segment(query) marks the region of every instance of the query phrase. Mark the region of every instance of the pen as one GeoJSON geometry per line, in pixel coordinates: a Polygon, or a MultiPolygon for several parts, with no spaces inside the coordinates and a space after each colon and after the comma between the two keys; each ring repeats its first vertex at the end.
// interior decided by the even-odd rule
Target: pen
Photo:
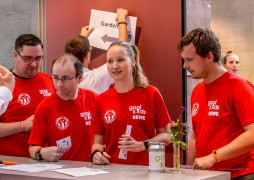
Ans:
{"type": "Polygon", "coordinates": [[[13,165],[17,165],[17,162],[5,161],[0,161],[0,164],[13,165]]]}

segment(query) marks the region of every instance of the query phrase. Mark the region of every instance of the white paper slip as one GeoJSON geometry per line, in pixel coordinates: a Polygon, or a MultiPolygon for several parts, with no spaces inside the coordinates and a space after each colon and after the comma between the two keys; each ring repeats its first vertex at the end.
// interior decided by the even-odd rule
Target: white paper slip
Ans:
{"type": "MultiPolygon", "coordinates": [[[[121,159],[127,159],[127,151],[125,151],[121,149],[119,153],[119,154],[118,158],[121,159]]],[[[126,129],[126,133],[124,134],[128,135],[132,135],[131,134],[132,125],[127,125],[126,129]]]]}
{"type": "Polygon", "coordinates": [[[74,177],[83,176],[93,175],[106,174],[110,172],[100,170],[98,169],[94,169],[83,167],[79,167],[81,168],[70,168],[62,169],[52,170],[52,171],[60,173],[71,176],[76,176],[74,177]]]}
{"type": "Polygon", "coordinates": [[[0,169],[11,170],[16,171],[33,172],[33,173],[36,172],[44,171],[49,170],[57,169],[61,168],[66,165],[50,164],[44,164],[38,163],[36,164],[23,164],[8,166],[0,167],[0,169]]]}
{"type": "Polygon", "coordinates": [[[72,145],[71,138],[69,135],[68,137],[61,139],[57,141],[56,140],[57,147],[59,147],[63,149],[64,151],[64,153],[68,151],[71,147],[72,145]]]}

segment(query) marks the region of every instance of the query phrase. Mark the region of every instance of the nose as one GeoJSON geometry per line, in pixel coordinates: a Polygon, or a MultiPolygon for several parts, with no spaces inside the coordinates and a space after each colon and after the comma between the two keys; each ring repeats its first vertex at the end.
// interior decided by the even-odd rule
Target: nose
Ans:
{"type": "Polygon", "coordinates": [[[188,69],[189,66],[188,65],[186,61],[184,61],[183,67],[184,69],[188,69]]]}
{"type": "Polygon", "coordinates": [[[33,60],[30,64],[30,66],[35,67],[37,65],[35,60],[33,60]]]}
{"type": "Polygon", "coordinates": [[[63,86],[63,83],[61,79],[59,79],[57,83],[58,86],[63,86]]]}
{"type": "Polygon", "coordinates": [[[115,61],[114,60],[112,67],[114,68],[118,68],[119,67],[117,62],[115,61]]]}

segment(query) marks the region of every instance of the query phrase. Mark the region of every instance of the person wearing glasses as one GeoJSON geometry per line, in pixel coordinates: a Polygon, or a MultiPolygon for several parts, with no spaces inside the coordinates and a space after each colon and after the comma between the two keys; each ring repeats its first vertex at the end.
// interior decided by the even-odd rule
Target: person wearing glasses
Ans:
{"type": "Polygon", "coordinates": [[[5,111],[6,110],[9,103],[12,99],[13,98],[12,94],[15,84],[15,78],[13,74],[7,69],[1,66],[0,67],[0,115],[2,115],[5,111]]]}
{"type": "Polygon", "coordinates": [[[14,69],[11,70],[15,78],[15,87],[13,91],[13,98],[8,107],[6,111],[0,118],[0,154],[5,155],[18,156],[29,157],[28,146],[27,142],[29,138],[30,132],[32,127],[35,110],[38,104],[44,99],[49,96],[55,91],[52,82],[51,78],[49,75],[39,72],[38,71],[40,67],[41,63],[43,59],[43,46],[39,38],[34,35],[30,34],[22,34],[16,39],[15,44],[15,49],[13,52],[15,64],[14,65],[14,69]]]}
{"type": "Polygon", "coordinates": [[[66,160],[90,161],[91,147],[92,140],[89,130],[93,116],[92,114],[93,108],[97,94],[89,90],[79,89],[78,85],[82,80],[83,69],[82,65],[77,58],[70,54],[66,54],[53,61],[52,68],[52,75],[54,87],[56,88],[56,92],[42,102],[38,107],[35,114],[34,122],[30,138],[28,142],[30,145],[29,150],[31,158],[39,160],[54,161],[58,161],[59,159],[66,160]]]}
{"type": "MultiPolygon", "coordinates": [[[[82,64],[84,68],[83,69],[84,73],[83,74],[83,79],[79,86],[81,88],[91,90],[99,94],[103,93],[104,92],[109,89],[109,88],[114,82],[114,81],[109,74],[107,68],[106,64],[103,65],[97,68],[92,69],[94,70],[89,70],[88,67],[90,63],[90,60],[92,48],[90,45],[89,40],[87,39],[92,32],[93,32],[94,28],[90,28],[87,26],[82,28],[81,35],[77,35],[70,38],[67,42],[65,46],[65,53],[70,53],[77,57],[80,61],[82,64]]],[[[124,9],[118,7],[117,12],[117,19],[118,23],[121,22],[125,22],[119,24],[119,40],[120,40],[128,42],[128,33],[127,28],[126,19],[125,19],[128,14],[128,11],[124,9]]]]}

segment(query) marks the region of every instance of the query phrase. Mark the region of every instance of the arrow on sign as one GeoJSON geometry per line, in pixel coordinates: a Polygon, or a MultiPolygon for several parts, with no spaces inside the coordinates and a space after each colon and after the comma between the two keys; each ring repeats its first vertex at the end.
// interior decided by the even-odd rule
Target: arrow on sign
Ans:
{"type": "Polygon", "coordinates": [[[118,41],[118,38],[114,38],[114,37],[107,36],[107,34],[101,37],[101,38],[104,42],[105,44],[108,40],[108,42],[113,42],[118,41]]]}

